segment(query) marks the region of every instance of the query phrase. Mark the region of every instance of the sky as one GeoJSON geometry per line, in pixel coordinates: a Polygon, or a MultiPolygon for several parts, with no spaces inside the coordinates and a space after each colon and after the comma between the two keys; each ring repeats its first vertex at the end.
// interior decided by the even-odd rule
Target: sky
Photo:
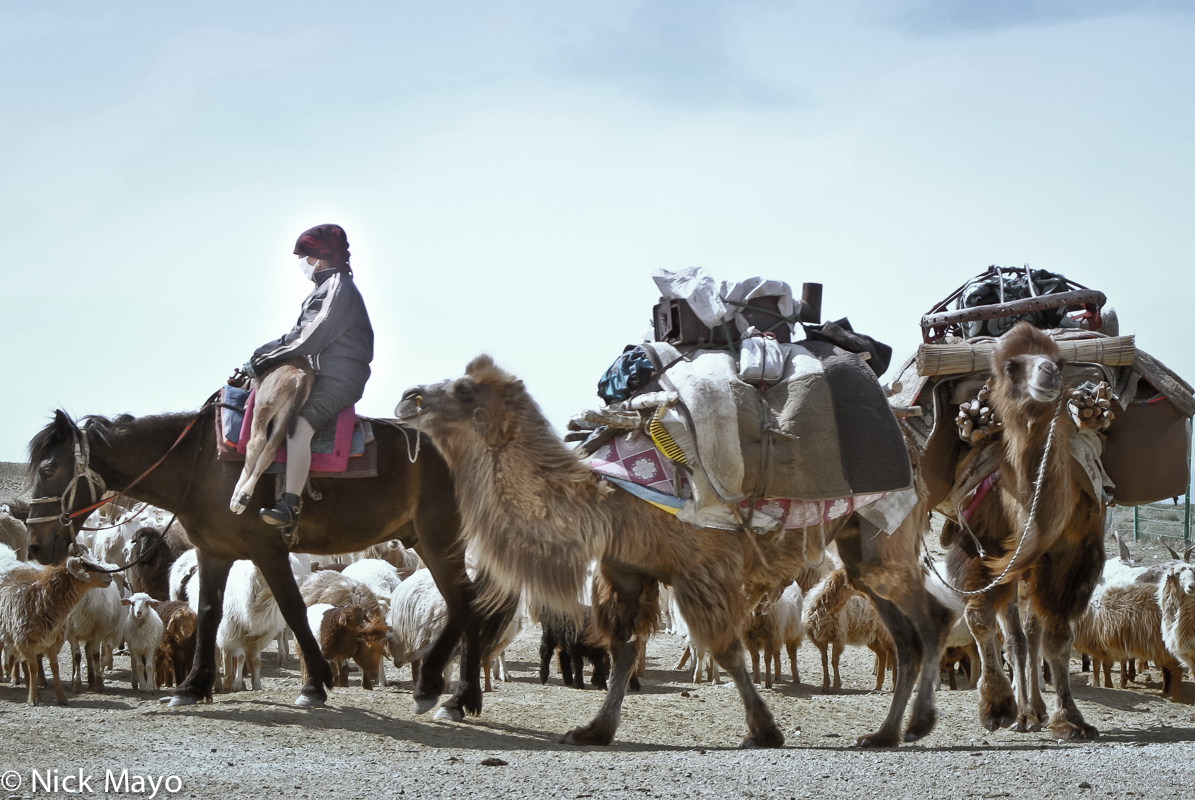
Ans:
{"type": "Polygon", "coordinates": [[[290,329],[308,288],[290,253],[300,231],[330,221],[347,229],[357,281],[375,328],[375,360],[359,413],[389,417],[404,388],[456,376],[482,351],[522,378],[559,430],[573,413],[597,404],[596,381],[625,345],[643,340],[658,293],[650,272],[700,265],[722,280],[755,276],[824,284],[823,312],[894,346],[897,364],[920,342],[919,317],[989,263],[1049,269],[1105,293],[1136,342],[1189,380],[1195,377],[1187,320],[1195,294],[1188,253],[1195,188],[1195,15],[1178,0],[952,0],[509,2],[72,2],[0,0],[0,256],[4,279],[0,328],[6,362],[0,461],[24,461],[28,441],[60,407],[74,415],[178,411],[196,408],[258,346],[290,329]]]}

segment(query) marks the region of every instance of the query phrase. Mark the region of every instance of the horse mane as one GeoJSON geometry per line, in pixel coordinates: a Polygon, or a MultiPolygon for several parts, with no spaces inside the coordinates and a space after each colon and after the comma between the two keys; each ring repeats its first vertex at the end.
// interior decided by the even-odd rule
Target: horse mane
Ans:
{"type": "Polygon", "coordinates": [[[138,418],[126,413],[119,414],[112,418],[100,415],[86,415],[77,422],[59,408],[49,423],[32,438],[28,446],[28,459],[26,477],[31,482],[35,476],[37,465],[51,454],[53,449],[64,441],[66,433],[71,429],[83,431],[90,442],[97,442],[108,447],[112,444],[114,437],[133,424],[152,426],[174,424],[181,419],[189,420],[195,412],[173,412],[142,417],[138,418]]]}

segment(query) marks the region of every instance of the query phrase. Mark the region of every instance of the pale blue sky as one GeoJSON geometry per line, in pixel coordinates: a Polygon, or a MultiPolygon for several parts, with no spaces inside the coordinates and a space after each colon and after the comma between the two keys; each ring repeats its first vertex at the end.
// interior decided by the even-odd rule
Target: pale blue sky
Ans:
{"type": "Polygon", "coordinates": [[[485,350],[524,378],[556,424],[595,401],[595,381],[623,346],[642,338],[656,294],[649,272],[700,264],[724,279],[755,275],[825,283],[825,312],[894,345],[900,359],[917,345],[921,313],[990,262],[1049,268],[1107,293],[1139,344],[1191,379],[1195,360],[1187,343],[1192,292],[1189,245],[1195,176],[1194,17],[1181,2],[1065,1],[647,2],[110,3],[0,2],[0,235],[6,290],[0,325],[7,357],[0,460],[23,460],[26,443],[58,406],[74,414],[150,413],[196,407],[257,346],[290,328],[307,287],[289,255],[299,231],[325,221],[345,226],[378,341],[373,375],[359,411],[389,416],[404,387],[459,374],[469,358],[485,350]]]}

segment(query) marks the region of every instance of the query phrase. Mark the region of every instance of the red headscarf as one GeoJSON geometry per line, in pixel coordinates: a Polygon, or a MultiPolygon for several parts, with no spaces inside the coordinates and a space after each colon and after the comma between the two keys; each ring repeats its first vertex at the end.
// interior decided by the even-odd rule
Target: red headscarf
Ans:
{"type": "Polygon", "coordinates": [[[301,234],[296,243],[294,253],[298,255],[313,257],[326,261],[332,268],[352,273],[349,264],[349,248],[345,232],[340,226],[333,224],[323,224],[311,228],[301,234]]]}

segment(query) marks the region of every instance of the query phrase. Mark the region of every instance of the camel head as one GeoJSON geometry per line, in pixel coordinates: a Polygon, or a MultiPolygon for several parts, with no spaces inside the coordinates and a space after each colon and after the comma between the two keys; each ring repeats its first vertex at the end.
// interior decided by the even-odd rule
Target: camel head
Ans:
{"type": "Polygon", "coordinates": [[[1057,345],[1050,337],[1027,322],[1022,321],[1001,337],[992,356],[992,371],[995,379],[993,388],[1003,415],[1016,406],[1034,415],[1044,412],[1057,401],[1063,390],[1061,370],[1063,359],[1057,345]]]}
{"type": "Polygon", "coordinates": [[[463,376],[434,384],[412,387],[404,393],[395,413],[399,419],[431,437],[439,449],[452,460],[453,443],[469,439],[478,444],[494,447],[508,442],[521,422],[540,421],[547,428],[546,419],[519,379],[498,367],[490,356],[482,354],[469,363],[463,376]]]}

